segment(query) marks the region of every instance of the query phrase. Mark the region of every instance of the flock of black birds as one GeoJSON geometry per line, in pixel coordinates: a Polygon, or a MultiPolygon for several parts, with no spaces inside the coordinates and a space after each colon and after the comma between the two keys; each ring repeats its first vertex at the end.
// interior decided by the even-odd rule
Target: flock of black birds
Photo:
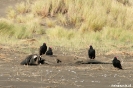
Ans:
{"type": "MultiPolygon", "coordinates": [[[[51,47],[48,48],[48,49],[47,51],[47,46],[46,43],[42,43],[44,44],[41,46],[40,45],[39,51],[39,55],[37,54],[32,54],[27,56],[26,59],[21,62],[21,65],[33,65],[44,64],[45,60],[41,58],[41,55],[45,55],[43,54],[49,55],[53,55],[53,52],[51,47]]],[[[96,55],[95,50],[95,48],[94,50],[91,44],[90,47],[88,50],[88,57],[91,59],[95,59],[95,53],[96,55]]],[[[118,58],[116,57],[115,56],[112,62],[113,66],[116,68],[122,69],[121,63],[120,60],[116,59],[118,58]]]]}
{"type": "Polygon", "coordinates": [[[46,43],[43,43],[43,45],[42,46],[41,45],[39,50],[39,55],[42,55],[46,53],[46,55],[53,55],[52,48],[50,47],[49,48],[48,51],[47,51],[47,46],[46,43]],[[47,51],[47,52],[46,51],[47,51]]]}
{"type": "MultiPolygon", "coordinates": [[[[116,57],[115,56],[112,62],[113,66],[116,68],[122,69],[121,63],[120,60],[116,59],[118,58],[116,57]]],[[[94,50],[91,44],[90,47],[88,51],[88,55],[90,59],[95,59],[95,48],[94,50]]]]}

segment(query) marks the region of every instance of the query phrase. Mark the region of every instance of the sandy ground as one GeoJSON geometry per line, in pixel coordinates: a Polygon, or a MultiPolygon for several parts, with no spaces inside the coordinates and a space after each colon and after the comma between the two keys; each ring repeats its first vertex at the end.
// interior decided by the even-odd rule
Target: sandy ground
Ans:
{"type": "MultiPolygon", "coordinates": [[[[12,48],[12,49],[6,46],[2,45],[1,44],[0,51],[0,60],[1,58],[0,65],[0,88],[90,88],[88,87],[95,88],[111,88],[111,86],[116,85],[129,86],[133,87],[133,67],[132,58],[129,56],[124,58],[123,56],[119,56],[119,57],[123,57],[122,61],[122,65],[124,69],[125,70],[119,70],[113,67],[112,64],[82,64],[76,65],[78,64],[72,65],[47,65],[47,64],[35,66],[27,66],[20,65],[20,62],[25,59],[25,58],[28,54],[19,51],[15,51],[18,49],[12,48]]],[[[111,62],[112,60],[113,55],[104,56],[100,56],[100,55],[96,57],[96,60],[102,61],[111,62]]],[[[55,49],[54,52],[54,54],[58,55],[58,54],[55,49]]],[[[85,55],[83,52],[82,55],[84,54],[85,55]]]]}

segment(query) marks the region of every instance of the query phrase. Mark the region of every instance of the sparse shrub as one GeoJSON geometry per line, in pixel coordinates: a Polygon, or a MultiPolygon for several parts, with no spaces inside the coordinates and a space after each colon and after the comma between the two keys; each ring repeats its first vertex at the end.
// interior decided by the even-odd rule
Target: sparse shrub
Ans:
{"type": "Polygon", "coordinates": [[[44,17],[48,16],[49,15],[49,11],[51,0],[38,0],[40,1],[35,1],[31,6],[31,12],[36,15],[38,15],[44,17]]]}
{"type": "Polygon", "coordinates": [[[56,39],[65,38],[69,40],[74,37],[75,31],[73,30],[68,30],[63,28],[59,26],[54,27],[56,28],[47,29],[46,33],[49,37],[54,39],[55,38],[56,39]]]}
{"type": "Polygon", "coordinates": [[[10,36],[14,34],[13,27],[14,29],[14,25],[12,23],[8,22],[5,20],[1,20],[0,23],[0,34],[3,35],[9,35],[10,36]]]}
{"type": "Polygon", "coordinates": [[[18,3],[15,5],[17,13],[19,14],[23,14],[29,12],[30,4],[29,2],[21,2],[19,3],[18,3]]]}
{"type": "Polygon", "coordinates": [[[6,13],[7,13],[7,17],[10,19],[15,19],[17,15],[16,11],[11,7],[8,7],[8,9],[6,13]]]}
{"type": "Polygon", "coordinates": [[[45,31],[43,30],[39,24],[40,23],[35,23],[39,21],[34,20],[36,21],[30,21],[33,23],[28,22],[30,23],[24,24],[19,25],[21,24],[15,24],[11,22],[9,22],[5,20],[1,20],[0,25],[0,34],[3,35],[8,35],[10,37],[14,37],[19,39],[24,38],[32,38],[34,34],[44,34],[45,31]]]}
{"type": "Polygon", "coordinates": [[[45,20],[46,26],[48,26],[50,28],[55,26],[55,21],[49,18],[46,18],[45,20]]]}
{"type": "Polygon", "coordinates": [[[64,15],[61,13],[60,12],[57,16],[57,18],[59,22],[59,24],[64,25],[62,26],[68,25],[68,21],[66,17],[66,15],[64,15]]]}

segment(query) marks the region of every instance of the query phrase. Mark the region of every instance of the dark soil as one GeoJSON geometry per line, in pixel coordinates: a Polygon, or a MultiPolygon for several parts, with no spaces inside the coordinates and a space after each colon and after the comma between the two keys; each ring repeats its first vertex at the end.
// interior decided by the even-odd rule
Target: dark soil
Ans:
{"type": "MultiPolygon", "coordinates": [[[[40,65],[36,66],[20,65],[20,62],[25,59],[25,57],[29,54],[21,52],[14,48],[1,45],[0,48],[0,60],[1,58],[0,65],[0,71],[1,69],[0,76],[0,87],[3,88],[90,88],[88,87],[95,88],[104,88],[111,87],[111,85],[133,85],[133,66],[132,59],[131,57],[125,58],[127,57],[119,56],[120,57],[124,58],[119,60],[123,60],[122,65],[124,69],[125,70],[121,70],[114,68],[112,64],[77,64],[71,63],[75,60],[74,59],[70,57],[74,57],[72,56],[65,55],[61,57],[65,62],[69,62],[72,64],[66,64],[64,65],[60,63],[55,65],[47,65],[49,64],[40,65]],[[69,58],[68,59],[68,60],[65,59],[69,58]]],[[[107,55],[109,56],[102,55],[104,56],[98,56],[97,55],[96,60],[102,62],[106,62],[111,63],[112,59],[113,59],[113,55],[107,55]]],[[[59,50],[58,49],[59,54],[56,52],[57,50],[53,50],[54,54],[57,56],[61,54],[61,51],[59,50]]],[[[90,60],[87,58],[81,58],[80,56],[79,62],[80,60],[85,61],[90,60]]],[[[81,53],[81,56],[87,56],[83,53],[81,53]]]]}

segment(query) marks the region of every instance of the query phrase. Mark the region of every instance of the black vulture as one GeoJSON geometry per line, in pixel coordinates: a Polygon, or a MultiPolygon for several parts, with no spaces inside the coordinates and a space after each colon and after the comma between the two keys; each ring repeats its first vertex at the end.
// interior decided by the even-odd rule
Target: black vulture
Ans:
{"type": "Polygon", "coordinates": [[[32,55],[28,55],[25,59],[26,60],[24,60],[19,64],[24,65],[38,65],[39,61],[39,56],[36,54],[30,54],[32,55]]]}
{"type": "Polygon", "coordinates": [[[46,55],[53,55],[52,48],[50,46],[48,50],[46,53],[46,55]]]}
{"type": "Polygon", "coordinates": [[[41,45],[39,51],[39,55],[41,55],[45,54],[46,50],[47,52],[47,47],[46,43],[43,43],[42,47],[41,45]]]}
{"type": "Polygon", "coordinates": [[[94,50],[91,44],[90,47],[88,51],[88,55],[90,59],[95,59],[95,48],[94,50]]]}
{"type": "Polygon", "coordinates": [[[121,63],[120,60],[116,59],[118,58],[116,57],[115,56],[112,62],[114,67],[121,69],[122,69],[121,63]]]}

